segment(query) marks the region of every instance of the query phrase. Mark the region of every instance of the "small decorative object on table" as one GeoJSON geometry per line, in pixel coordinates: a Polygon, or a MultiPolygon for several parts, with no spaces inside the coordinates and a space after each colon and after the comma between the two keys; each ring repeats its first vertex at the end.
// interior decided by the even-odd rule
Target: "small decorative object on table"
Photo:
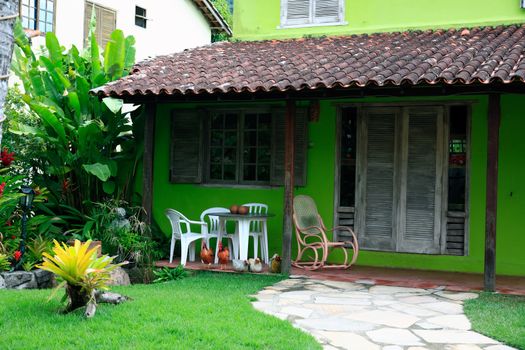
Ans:
{"type": "Polygon", "coordinates": [[[239,206],[237,205],[232,205],[230,208],[231,215],[232,214],[237,214],[239,209],[239,206]]]}
{"type": "Polygon", "coordinates": [[[233,261],[232,259],[233,268],[235,271],[240,272],[247,272],[248,270],[248,263],[246,260],[242,260],[234,259],[233,261]]]}
{"type": "Polygon", "coordinates": [[[280,273],[281,271],[281,259],[279,255],[278,254],[274,254],[270,260],[270,266],[269,268],[270,272],[275,273],[280,273]]]}
{"type": "Polygon", "coordinates": [[[249,213],[249,208],[246,206],[240,206],[238,209],[238,214],[243,215],[245,215],[249,213]]]}
{"type": "Polygon", "coordinates": [[[255,259],[250,258],[248,261],[249,266],[249,270],[252,272],[259,273],[262,271],[262,267],[263,267],[261,260],[259,258],[255,258],[255,259]]]}

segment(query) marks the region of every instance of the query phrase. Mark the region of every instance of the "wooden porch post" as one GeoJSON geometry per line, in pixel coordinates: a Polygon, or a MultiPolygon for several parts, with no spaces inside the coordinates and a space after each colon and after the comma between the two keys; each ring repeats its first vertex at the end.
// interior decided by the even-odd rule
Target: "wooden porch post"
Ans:
{"type": "Polygon", "coordinates": [[[295,114],[296,110],[294,101],[288,99],[286,108],[285,125],[285,161],[284,192],[284,215],[283,228],[281,273],[285,274],[289,274],[291,269],[291,246],[293,226],[292,218],[293,214],[294,180],[294,169],[295,147],[294,143],[295,133],[295,114]]]}
{"type": "Polygon", "coordinates": [[[485,249],[484,284],[485,291],[493,292],[495,290],[496,278],[495,268],[496,266],[496,234],[497,212],[498,182],[499,137],[501,113],[500,98],[500,94],[489,94],[488,119],[488,146],[486,192],[486,226],[485,249]]]}
{"type": "Polygon", "coordinates": [[[146,212],[146,222],[150,225],[152,221],[153,199],[153,177],[154,155],[155,124],[156,114],[156,104],[152,103],[148,103],[145,108],[144,144],[143,165],[143,175],[142,198],[142,205],[146,212]]]}

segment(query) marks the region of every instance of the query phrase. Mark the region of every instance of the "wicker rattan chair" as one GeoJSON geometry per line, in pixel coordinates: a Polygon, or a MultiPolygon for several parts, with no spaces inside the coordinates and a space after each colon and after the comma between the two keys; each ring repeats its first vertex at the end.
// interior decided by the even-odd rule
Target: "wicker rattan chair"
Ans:
{"type": "Polygon", "coordinates": [[[330,230],[326,228],[321,217],[318,213],[316,205],[312,198],[308,196],[301,195],[294,197],[293,210],[293,217],[298,247],[298,252],[296,260],[292,262],[293,266],[309,270],[315,270],[321,268],[349,268],[356,261],[358,254],[358,242],[354,233],[350,228],[342,226],[336,227],[330,230]],[[344,253],[344,262],[341,264],[326,264],[330,251],[339,247],[344,253]],[[346,231],[345,235],[351,237],[351,240],[343,242],[333,242],[328,240],[326,232],[336,232],[338,231],[346,231]],[[303,261],[303,256],[308,249],[313,252],[314,261],[303,261]],[[349,262],[349,257],[348,250],[352,250],[352,257],[349,262]]]}

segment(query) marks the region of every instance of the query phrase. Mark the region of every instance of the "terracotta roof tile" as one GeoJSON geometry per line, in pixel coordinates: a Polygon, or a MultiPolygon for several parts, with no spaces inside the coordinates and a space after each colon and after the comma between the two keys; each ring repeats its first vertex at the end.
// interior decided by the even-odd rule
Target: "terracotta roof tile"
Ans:
{"type": "Polygon", "coordinates": [[[128,76],[92,91],[101,96],[193,94],[216,94],[232,92],[279,91],[310,89],[362,87],[369,85],[382,86],[408,84],[476,84],[525,82],[525,25],[427,31],[417,31],[348,36],[247,42],[223,42],[189,50],[171,55],[161,56],[138,63],[128,76]]]}

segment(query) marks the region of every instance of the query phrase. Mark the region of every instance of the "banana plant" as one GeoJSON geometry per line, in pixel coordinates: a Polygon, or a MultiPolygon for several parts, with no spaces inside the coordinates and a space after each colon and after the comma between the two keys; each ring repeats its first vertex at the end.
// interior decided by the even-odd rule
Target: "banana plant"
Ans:
{"type": "Polygon", "coordinates": [[[50,200],[76,208],[85,214],[88,210],[87,203],[103,201],[108,196],[130,201],[132,186],[126,186],[134,176],[134,172],[130,175],[129,169],[137,169],[134,165],[141,156],[133,132],[133,122],[141,117],[141,107],[129,113],[123,113],[121,100],[106,98],[102,100],[88,94],[91,89],[127,75],[133,64],[135,55],[134,40],[132,36],[125,36],[121,30],[115,30],[102,54],[95,37],[96,20],[93,13],[87,47],[81,52],[74,46],[66,51],[53,32],[46,33],[45,48],[39,57],[33,50],[19,22],[15,28],[15,55],[12,68],[23,84],[24,90],[23,100],[38,117],[40,122],[37,127],[14,122],[10,123],[10,132],[37,138],[45,144],[45,149],[39,161],[40,168],[35,171],[35,181],[50,191],[50,200]]]}

